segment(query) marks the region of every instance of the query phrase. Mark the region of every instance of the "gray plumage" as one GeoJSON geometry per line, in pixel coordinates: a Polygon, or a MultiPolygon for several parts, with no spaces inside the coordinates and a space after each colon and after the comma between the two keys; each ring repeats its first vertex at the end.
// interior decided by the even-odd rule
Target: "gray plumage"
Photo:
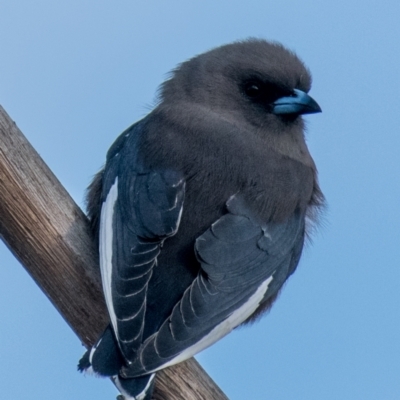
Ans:
{"type": "Polygon", "coordinates": [[[88,210],[94,232],[99,239],[103,284],[113,329],[108,329],[93,350],[83,357],[78,368],[82,370],[91,368],[103,375],[116,376],[122,391],[129,398],[150,399],[153,372],[189,357],[216,341],[239,324],[253,320],[271,306],[283,284],[297,267],[306,234],[307,219],[312,219],[323,204],[323,197],[318,185],[316,168],[305,143],[302,114],[319,112],[320,108],[307,93],[312,85],[309,72],[297,56],[279,44],[252,39],[217,48],[181,64],[161,87],[159,104],[151,113],[121,134],[108,152],[105,169],[98,174],[89,189],[88,210]]]}

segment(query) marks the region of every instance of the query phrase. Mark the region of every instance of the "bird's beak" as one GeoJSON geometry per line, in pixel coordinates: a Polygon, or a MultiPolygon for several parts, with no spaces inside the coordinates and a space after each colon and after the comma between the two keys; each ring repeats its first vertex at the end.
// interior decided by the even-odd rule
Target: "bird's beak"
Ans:
{"type": "Polygon", "coordinates": [[[320,107],[316,101],[310,96],[306,93],[298,89],[294,89],[293,92],[294,92],[292,96],[288,96],[282,97],[275,101],[272,105],[273,107],[272,112],[277,115],[288,114],[306,114],[317,113],[322,111],[320,107]]]}

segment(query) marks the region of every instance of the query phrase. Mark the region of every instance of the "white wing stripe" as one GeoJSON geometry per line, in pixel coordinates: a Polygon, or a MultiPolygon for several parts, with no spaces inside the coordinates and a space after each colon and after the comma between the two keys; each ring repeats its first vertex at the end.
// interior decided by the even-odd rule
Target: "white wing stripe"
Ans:
{"type": "Polygon", "coordinates": [[[218,325],[207,335],[198,342],[186,349],[169,362],[149,372],[152,373],[159,370],[181,362],[193,356],[199,352],[205,349],[226,335],[248,318],[257,308],[264,297],[269,285],[273,279],[272,275],[262,283],[254,294],[250,297],[246,303],[236,310],[226,319],[218,325]]]}
{"type": "Polygon", "coordinates": [[[118,333],[117,320],[113,305],[111,284],[112,280],[112,263],[113,241],[113,221],[114,209],[118,196],[118,179],[117,177],[109,192],[105,201],[102,206],[100,221],[100,239],[99,244],[100,262],[100,266],[103,290],[111,322],[116,335],[118,338],[118,333]]]}

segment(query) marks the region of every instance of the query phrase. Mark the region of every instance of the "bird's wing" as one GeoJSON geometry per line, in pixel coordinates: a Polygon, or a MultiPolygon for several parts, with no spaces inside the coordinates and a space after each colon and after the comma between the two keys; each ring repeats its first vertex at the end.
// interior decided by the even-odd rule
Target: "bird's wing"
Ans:
{"type": "Polygon", "coordinates": [[[130,140],[129,144],[122,145],[122,138],[109,151],[106,168],[104,172],[99,242],[100,264],[103,288],[112,326],[122,353],[127,361],[134,357],[135,351],[142,342],[148,285],[163,242],[166,238],[175,234],[179,225],[183,206],[185,182],[180,174],[172,171],[156,171],[145,167],[139,155],[137,132],[127,132],[125,140],[130,140]]]}
{"type": "Polygon", "coordinates": [[[164,368],[189,358],[218,340],[244,321],[265,301],[275,294],[294,270],[298,262],[304,241],[304,216],[296,213],[284,222],[263,224],[248,210],[239,196],[233,196],[227,203],[228,213],[221,217],[204,233],[196,240],[195,247],[196,254],[201,266],[201,271],[157,332],[145,340],[138,350],[136,360],[122,371],[125,376],[132,377],[164,368]]]}

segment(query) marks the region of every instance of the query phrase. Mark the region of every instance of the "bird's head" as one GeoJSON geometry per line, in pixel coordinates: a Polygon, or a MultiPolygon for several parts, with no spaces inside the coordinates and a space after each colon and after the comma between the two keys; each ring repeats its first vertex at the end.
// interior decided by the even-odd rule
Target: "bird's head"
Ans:
{"type": "Polygon", "coordinates": [[[268,124],[272,129],[275,124],[278,130],[281,124],[286,124],[295,122],[301,114],[317,113],[321,111],[319,105],[307,94],[311,86],[311,77],[310,73],[303,63],[296,55],[279,44],[259,39],[250,39],[222,46],[193,58],[183,63],[174,70],[171,78],[162,85],[161,92],[161,100],[176,103],[185,102],[205,108],[222,116],[240,123],[246,122],[257,127],[262,127],[268,124]]]}
{"type": "Polygon", "coordinates": [[[187,127],[193,126],[197,128],[185,130],[197,134],[200,130],[200,125],[204,123],[204,130],[220,137],[223,132],[230,132],[232,139],[242,140],[248,146],[256,146],[267,147],[310,166],[315,166],[305,143],[303,114],[321,112],[320,106],[308,95],[311,85],[311,76],[309,71],[298,57],[280,44],[258,39],[248,39],[219,47],[184,62],[174,70],[170,79],[161,86],[159,107],[167,111],[168,117],[187,127]],[[218,124],[228,123],[225,128],[217,128],[218,124]],[[209,130],[212,125],[215,129],[209,130]]]}

